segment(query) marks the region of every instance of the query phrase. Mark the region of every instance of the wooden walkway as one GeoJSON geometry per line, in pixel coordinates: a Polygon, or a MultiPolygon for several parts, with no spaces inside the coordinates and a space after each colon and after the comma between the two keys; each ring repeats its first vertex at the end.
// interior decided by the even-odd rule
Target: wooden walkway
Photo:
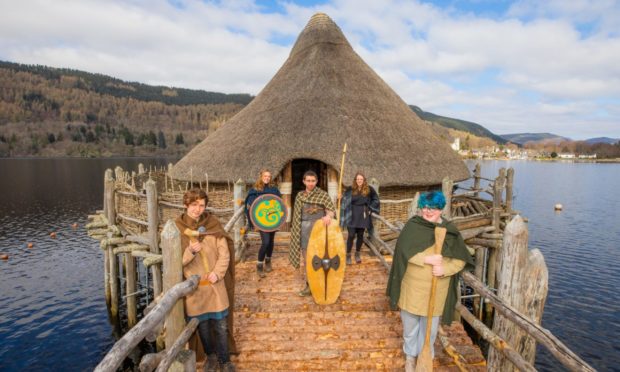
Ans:
{"type": "MultiPolygon", "coordinates": [[[[261,280],[256,273],[256,263],[257,243],[250,244],[247,253],[248,261],[237,264],[236,275],[235,336],[240,354],[232,357],[239,371],[285,370],[289,371],[404,370],[404,358],[402,350],[402,329],[399,313],[389,309],[387,298],[384,294],[387,280],[387,272],[376,257],[370,256],[367,248],[363,247],[363,263],[346,267],[346,276],[340,298],[335,304],[327,306],[316,305],[310,297],[300,297],[296,294],[302,287],[302,282],[297,272],[289,265],[286,242],[276,241],[273,263],[274,270],[261,280]]],[[[451,343],[467,360],[469,371],[486,371],[484,359],[478,347],[473,345],[460,323],[445,328],[451,343]]],[[[435,366],[437,371],[459,371],[437,341],[435,348],[435,366]]]]}

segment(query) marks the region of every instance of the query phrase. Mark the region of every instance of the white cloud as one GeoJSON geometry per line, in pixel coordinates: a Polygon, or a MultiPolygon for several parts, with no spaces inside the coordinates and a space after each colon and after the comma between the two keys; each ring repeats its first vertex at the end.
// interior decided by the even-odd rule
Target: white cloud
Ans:
{"type": "Polygon", "coordinates": [[[0,0],[0,60],[74,68],[107,74],[126,80],[215,91],[258,93],[288,57],[292,45],[280,45],[281,40],[294,40],[314,12],[323,11],[335,20],[358,53],[407,102],[436,113],[477,122],[500,134],[520,128],[529,132],[557,130],[557,134],[578,137],[599,129],[597,135],[620,136],[618,125],[620,114],[615,107],[620,100],[620,39],[617,28],[620,23],[620,10],[617,1],[545,1],[523,0],[514,2],[506,14],[492,19],[472,12],[464,13],[417,1],[370,1],[336,0],[326,4],[303,6],[288,2],[279,3],[284,13],[270,13],[252,0],[224,1],[177,1],[176,6],[164,0],[92,0],[86,1],[0,0]]]}

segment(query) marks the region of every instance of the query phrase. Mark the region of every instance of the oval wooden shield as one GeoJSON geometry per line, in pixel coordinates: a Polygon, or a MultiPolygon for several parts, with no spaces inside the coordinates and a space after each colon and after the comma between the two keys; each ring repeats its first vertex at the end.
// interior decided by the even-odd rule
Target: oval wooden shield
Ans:
{"type": "Polygon", "coordinates": [[[307,278],[314,301],[320,305],[326,305],[335,303],[339,296],[344,278],[346,263],[345,259],[346,247],[340,227],[337,220],[333,220],[327,228],[320,218],[315,223],[311,232],[308,244],[306,256],[306,268],[307,278]]]}
{"type": "Polygon", "coordinates": [[[278,196],[271,194],[267,194],[257,197],[250,207],[249,213],[251,221],[255,228],[262,231],[269,232],[278,230],[283,223],[287,221],[287,209],[283,200],[278,196]]]}

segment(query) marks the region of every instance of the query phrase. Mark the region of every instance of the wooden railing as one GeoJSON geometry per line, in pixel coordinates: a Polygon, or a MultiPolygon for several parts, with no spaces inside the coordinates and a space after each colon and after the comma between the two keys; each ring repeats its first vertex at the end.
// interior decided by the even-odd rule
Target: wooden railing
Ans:
{"type": "MultiPolygon", "coordinates": [[[[123,361],[138,344],[142,340],[161,324],[180,299],[193,292],[197,287],[200,279],[198,275],[194,275],[189,279],[174,286],[164,294],[151,311],[146,315],[128,332],[119,340],[114,345],[111,349],[97,366],[94,372],[114,372],[120,367],[123,361]]],[[[183,346],[197,325],[197,322],[190,322],[186,328],[186,332],[177,340],[183,346]]],[[[171,348],[165,355],[164,359],[168,367],[177,355],[180,350],[179,348],[171,348]]]]}

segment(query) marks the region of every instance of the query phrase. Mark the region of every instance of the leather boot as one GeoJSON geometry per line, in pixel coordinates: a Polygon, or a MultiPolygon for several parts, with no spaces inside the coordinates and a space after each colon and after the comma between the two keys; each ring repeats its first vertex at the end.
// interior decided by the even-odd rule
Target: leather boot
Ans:
{"type": "Polygon", "coordinates": [[[355,260],[356,264],[361,264],[361,258],[360,251],[356,251],[355,254],[355,260]]]}
{"type": "Polygon", "coordinates": [[[304,289],[299,292],[298,291],[298,295],[302,297],[309,296],[311,293],[311,291],[309,286],[306,282],[306,285],[304,289]]]}
{"type": "Polygon", "coordinates": [[[260,278],[264,278],[266,275],[264,271],[263,262],[258,262],[257,265],[257,273],[260,278]]]}
{"type": "Polygon", "coordinates": [[[351,265],[352,263],[351,256],[351,252],[347,252],[346,257],[346,265],[351,265]]]}
{"type": "Polygon", "coordinates": [[[218,370],[219,364],[218,359],[216,354],[211,354],[209,355],[208,355],[203,367],[203,372],[215,372],[218,370]]]}
{"type": "Polygon", "coordinates": [[[221,371],[224,372],[234,372],[237,370],[232,362],[227,362],[221,366],[221,371]]]}
{"type": "Polygon", "coordinates": [[[272,271],[272,266],[271,259],[270,257],[266,257],[265,260],[265,265],[264,270],[267,274],[268,273],[272,271]]]}

